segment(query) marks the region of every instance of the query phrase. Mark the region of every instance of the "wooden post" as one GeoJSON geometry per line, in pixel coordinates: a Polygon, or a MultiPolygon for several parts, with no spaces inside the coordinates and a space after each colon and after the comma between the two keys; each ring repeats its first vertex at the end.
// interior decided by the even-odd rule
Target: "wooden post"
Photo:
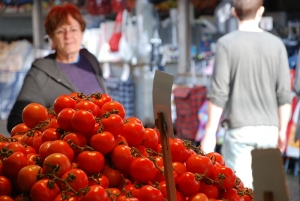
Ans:
{"type": "Polygon", "coordinates": [[[269,191],[265,191],[263,196],[264,200],[265,201],[273,201],[273,193],[269,191]]]}
{"type": "Polygon", "coordinates": [[[166,182],[167,191],[168,197],[168,201],[176,201],[176,191],[173,173],[172,159],[170,150],[169,139],[166,134],[167,128],[163,113],[161,112],[157,112],[157,118],[155,121],[156,127],[159,128],[162,147],[163,156],[164,168],[164,174],[166,182]]]}

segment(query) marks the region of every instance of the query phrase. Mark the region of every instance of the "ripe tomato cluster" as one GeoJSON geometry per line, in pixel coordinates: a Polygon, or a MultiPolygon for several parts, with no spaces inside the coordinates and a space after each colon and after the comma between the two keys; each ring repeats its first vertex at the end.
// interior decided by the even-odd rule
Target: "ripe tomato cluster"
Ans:
{"type": "MultiPolygon", "coordinates": [[[[109,95],[96,93],[87,96],[81,93],[74,93],[66,95],[61,95],[53,102],[53,109],[47,108],[37,103],[30,103],[24,109],[22,114],[23,122],[15,126],[11,132],[11,138],[0,137],[0,200],[31,201],[99,201],[160,201],[167,200],[167,184],[164,174],[162,147],[160,139],[160,132],[155,128],[144,127],[143,123],[136,117],[126,117],[126,112],[122,104],[111,99],[109,95]]],[[[242,182],[231,169],[226,166],[223,157],[218,152],[203,153],[199,147],[195,147],[192,142],[176,138],[169,140],[177,201],[216,201],[220,200],[237,201],[249,201],[254,199],[252,190],[244,187],[242,182]]]]}

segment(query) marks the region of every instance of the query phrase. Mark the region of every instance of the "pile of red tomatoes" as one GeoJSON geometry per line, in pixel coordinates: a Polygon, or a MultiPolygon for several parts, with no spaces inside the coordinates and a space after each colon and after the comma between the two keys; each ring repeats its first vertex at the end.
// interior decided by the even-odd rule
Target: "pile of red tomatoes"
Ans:
{"type": "MultiPolygon", "coordinates": [[[[61,95],[54,101],[52,109],[43,106],[37,103],[31,103],[25,107],[22,114],[23,122],[15,126],[11,132],[11,138],[1,137],[0,146],[0,200],[15,201],[107,201],[162,201],[168,199],[167,184],[164,174],[163,157],[159,131],[155,128],[144,127],[143,123],[136,117],[126,117],[126,112],[122,104],[113,100],[106,94],[95,93],[87,96],[81,93],[74,93],[66,95],[61,95]]],[[[197,147],[193,146],[192,142],[176,138],[169,139],[177,201],[214,201],[218,200],[239,201],[252,201],[252,190],[244,187],[242,182],[231,169],[226,166],[222,155],[215,152],[205,154],[197,147]]]]}

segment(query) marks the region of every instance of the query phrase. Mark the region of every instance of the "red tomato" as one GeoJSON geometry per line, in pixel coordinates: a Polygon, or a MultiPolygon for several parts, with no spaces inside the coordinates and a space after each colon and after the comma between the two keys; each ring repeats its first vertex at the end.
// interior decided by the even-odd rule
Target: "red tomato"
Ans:
{"type": "Polygon", "coordinates": [[[254,197],[248,194],[244,194],[246,195],[243,195],[244,201],[253,201],[254,199],[252,198],[254,197]]]}
{"type": "Polygon", "coordinates": [[[209,201],[206,195],[202,193],[197,193],[189,197],[187,201],[209,201]]]}
{"type": "Polygon", "coordinates": [[[213,163],[218,162],[220,165],[225,166],[225,160],[224,158],[220,153],[216,152],[212,152],[208,153],[205,155],[213,161],[213,163]]]}
{"type": "Polygon", "coordinates": [[[208,157],[199,155],[192,155],[187,159],[186,164],[187,171],[194,173],[202,174],[203,175],[205,174],[207,177],[212,178],[214,173],[214,167],[212,162],[208,157]]]}
{"type": "MultiPolygon", "coordinates": [[[[156,168],[156,172],[155,176],[152,181],[154,183],[158,182],[159,183],[163,181],[165,181],[164,166],[159,166],[161,170],[158,170],[158,168],[156,168]]],[[[178,176],[176,172],[174,170],[173,172],[173,176],[175,185],[176,185],[178,180],[178,176]]]]}
{"type": "Polygon", "coordinates": [[[64,95],[66,94],[62,95],[61,95],[56,98],[53,105],[54,110],[56,114],[58,114],[65,108],[72,108],[74,109],[77,103],[75,99],[74,99],[68,95],[64,95]]]}
{"type": "Polygon", "coordinates": [[[104,132],[93,135],[90,141],[90,146],[97,151],[103,154],[106,154],[110,152],[114,149],[115,145],[115,139],[113,135],[109,132],[104,131],[104,132]]]}
{"type": "Polygon", "coordinates": [[[190,157],[191,153],[184,145],[182,140],[180,139],[173,139],[175,140],[170,140],[170,151],[171,149],[172,162],[179,162],[184,163],[190,157]]]}
{"type": "Polygon", "coordinates": [[[2,195],[1,197],[0,195],[0,201],[14,201],[11,197],[6,195],[2,195]]]}
{"type": "Polygon", "coordinates": [[[134,197],[137,197],[138,195],[139,190],[134,184],[130,183],[129,183],[125,185],[124,190],[129,193],[132,193],[130,194],[134,197]]]}
{"type": "Polygon", "coordinates": [[[72,128],[73,126],[74,130],[83,134],[87,134],[93,131],[93,130],[95,126],[96,121],[94,115],[90,112],[86,110],[78,109],[80,110],[75,111],[75,112],[72,117],[71,124],[72,122],[72,128]]]}
{"type": "MultiPolygon", "coordinates": [[[[168,199],[167,189],[166,185],[166,181],[163,181],[159,183],[159,188],[162,193],[164,198],[167,199],[168,199]]],[[[176,189],[176,200],[179,201],[186,201],[186,199],[184,195],[182,193],[176,189]]]]}
{"type": "MultiPolygon", "coordinates": [[[[45,161],[43,160],[49,155],[48,152],[48,148],[51,143],[51,141],[46,141],[48,142],[45,142],[41,144],[37,153],[38,153],[41,160],[41,161],[45,161]]],[[[35,145],[34,146],[35,148],[35,145]]]]}
{"type": "Polygon", "coordinates": [[[142,183],[146,183],[154,179],[156,172],[156,168],[153,162],[149,159],[145,157],[138,157],[133,160],[130,166],[130,174],[133,179],[138,182],[142,183]]]}
{"type": "Polygon", "coordinates": [[[44,130],[41,136],[42,136],[42,142],[51,141],[57,140],[60,139],[61,134],[58,132],[56,128],[49,128],[45,130],[44,130]]]}
{"type": "Polygon", "coordinates": [[[15,135],[11,138],[14,139],[15,142],[21,142],[21,139],[23,135],[15,135]]]}
{"type": "Polygon", "coordinates": [[[10,180],[6,177],[4,176],[0,176],[0,196],[5,195],[10,196],[12,191],[12,184],[10,180]]]}
{"type": "Polygon", "coordinates": [[[29,153],[31,154],[27,154],[27,158],[29,162],[28,165],[40,165],[42,164],[38,154],[34,153],[29,153]]]}
{"type": "Polygon", "coordinates": [[[27,145],[32,146],[33,144],[33,142],[36,138],[42,134],[42,132],[38,130],[36,130],[32,132],[27,132],[27,133],[22,135],[21,140],[21,142],[26,144],[27,145]]]}
{"type": "Polygon", "coordinates": [[[73,93],[69,94],[69,96],[77,101],[77,102],[83,99],[85,96],[83,93],[77,92],[71,92],[73,93]]]}
{"type": "Polygon", "coordinates": [[[30,146],[27,146],[25,147],[26,151],[26,155],[36,153],[36,152],[34,148],[30,146]]]}
{"type": "Polygon", "coordinates": [[[93,136],[94,135],[99,132],[100,132],[100,127],[99,123],[96,122],[94,128],[91,132],[87,133],[84,134],[85,140],[86,138],[86,142],[89,146],[90,142],[90,141],[93,136]]]}
{"type": "Polygon", "coordinates": [[[33,128],[44,121],[46,121],[48,118],[48,113],[47,108],[40,104],[36,103],[31,103],[27,105],[26,105],[22,112],[22,119],[25,125],[30,128],[33,128]]]}
{"type": "Polygon", "coordinates": [[[88,185],[90,186],[95,185],[99,185],[103,187],[105,189],[109,188],[109,181],[107,177],[105,175],[101,174],[95,174],[97,175],[93,175],[93,177],[89,177],[88,180],[88,185]]]}
{"type": "Polygon", "coordinates": [[[36,153],[39,153],[39,149],[42,143],[43,143],[42,140],[42,136],[39,136],[35,138],[32,144],[32,148],[34,149],[36,153]]]}
{"type": "Polygon", "coordinates": [[[116,136],[115,137],[115,146],[120,145],[128,145],[127,141],[124,136],[120,135],[116,136]]]}
{"type": "Polygon", "coordinates": [[[129,117],[125,119],[124,122],[130,122],[143,124],[141,120],[139,118],[135,117],[129,117]]]}
{"type": "Polygon", "coordinates": [[[40,200],[47,201],[53,201],[60,192],[60,190],[57,184],[49,179],[42,179],[33,184],[33,185],[30,191],[30,196],[33,201],[42,201],[40,200]],[[53,187],[49,187],[49,182],[53,182],[53,187]]]}
{"type": "Polygon", "coordinates": [[[236,179],[236,176],[233,170],[228,167],[224,166],[218,166],[220,167],[216,167],[214,171],[214,176],[213,180],[214,180],[220,183],[221,187],[219,188],[224,188],[226,189],[234,187],[236,179]]]}
{"type": "Polygon", "coordinates": [[[31,129],[24,124],[25,123],[21,123],[19,124],[18,124],[12,128],[11,133],[10,131],[11,137],[12,137],[18,134],[23,134],[30,130],[31,129]]]}
{"type": "Polygon", "coordinates": [[[59,153],[53,153],[46,157],[43,163],[43,172],[48,173],[53,173],[54,168],[57,166],[60,167],[54,173],[57,177],[61,177],[65,172],[69,171],[72,167],[71,163],[69,159],[66,155],[59,153]]]}
{"type": "Polygon", "coordinates": [[[63,108],[59,114],[58,112],[57,119],[57,123],[59,127],[60,128],[65,131],[71,131],[73,130],[72,123],[72,119],[73,115],[75,112],[76,111],[72,108],[64,108],[64,110],[63,108]]]}
{"type": "Polygon", "coordinates": [[[61,193],[60,194],[59,193],[53,201],[80,201],[78,200],[81,199],[76,196],[72,196],[67,198],[63,197],[61,193]]]}
{"type": "Polygon", "coordinates": [[[78,168],[83,170],[87,175],[91,175],[95,174],[100,173],[104,166],[105,160],[104,155],[97,151],[84,151],[80,153],[77,158],[77,162],[78,168]]]}
{"type": "Polygon", "coordinates": [[[26,201],[30,200],[30,199],[29,195],[19,194],[21,195],[16,195],[18,196],[14,197],[14,201],[26,201]]]}
{"type": "Polygon", "coordinates": [[[172,162],[172,165],[174,170],[177,174],[179,176],[183,173],[187,171],[186,167],[183,163],[179,162],[172,162]]]}
{"type": "Polygon", "coordinates": [[[222,201],[224,200],[216,199],[211,198],[211,199],[208,200],[211,201],[222,201]]]}
{"type": "Polygon", "coordinates": [[[38,180],[38,174],[42,174],[42,169],[40,166],[36,165],[28,165],[24,167],[19,171],[17,179],[19,185],[22,191],[26,192],[30,192],[30,190],[34,183],[36,183],[38,180]]]}
{"type": "Polygon", "coordinates": [[[206,184],[205,182],[201,182],[200,188],[199,192],[205,194],[209,199],[212,198],[217,199],[219,194],[219,190],[217,186],[213,184],[206,184]]]}
{"type": "Polygon", "coordinates": [[[127,141],[129,146],[136,146],[140,144],[141,144],[145,137],[145,129],[143,125],[138,123],[130,122],[125,122],[124,125],[121,135],[125,137],[126,141],[127,141]]]}
{"type": "Polygon", "coordinates": [[[121,133],[123,129],[124,123],[123,119],[117,114],[107,114],[109,115],[104,115],[103,118],[101,118],[100,122],[102,125],[104,129],[104,131],[107,131],[111,133],[112,135],[117,136],[121,133]]]}
{"type": "Polygon", "coordinates": [[[80,198],[80,201],[111,201],[110,196],[109,198],[108,194],[104,188],[98,185],[92,185],[94,186],[90,186],[90,188],[88,192],[80,198]]]}
{"type": "Polygon", "coordinates": [[[74,109],[77,110],[86,110],[91,112],[95,117],[99,117],[100,115],[100,109],[96,104],[89,100],[82,100],[80,101],[76,104],[76,105],[74,109]]]}
{"type": "Polygon", "coordinates": [[[107,177],[109,181],[109,187],[114,187],[118,185],[122,178],[121,173],[118,169],[111,168],[109,165],[104,165],[103,169],[102,169],[101,173],[107,177]]]}
{"type": "Polygon", "coordinates": [[[155,130],[151,128],[145,128],[145,136],[142,142],[142,146],[143,145],[148,148],[152,149],[153,151],[157,151],[158,141],[158,136],[155,130]]]}
{"type": "Polygon", "coordinates": [[[163,200],[163,196],[160,190],[157,189],[149,185],[145,185],[143,186],[139,189],[138,198],[141,201],[161,201],[163,200]]]}
{"type": "Polygon", "coordinates": [[[154,157],[157,165],[160,166],[164,166],[163,158],[160,156],[156,156],[154,157]]]}
{"type": "Polygon", "coordinates": [[[228,188],[221,196],[222,199],[226,199],[232,201],[245,201],[244,197],[239,195],[238,192],[238,190],[234,188],[228,188]]]}
{"type": "Polygon", "coordinates": [[[47,154],[49,155],[53,153],[61,153],[68,157],[71,163],[74,157],[74,152],[73,150],[67,142],[63,140],[55,140],[51,142],[48,147],[47,154]]]}
{"type": "Polygon", "coordinates": [[[108,192],[108,193],[111,200],[116,200],[119,194],[120,195],[121,194],[120,190],[117,188],[109,188],[105,190],[108,192]]]}
{"type": "Polygon", "coordinates": [[[58,128],[59,126],[57,122],[57,117],[54,117],[50,118],[45,121],[47,124],[47,125],[40,129],[43,133],[46,129],[51,128],[58,128]]]}
{"type": "MultiPolygon", "coordinates": [[[[86,174],[83,170],[79,169],[72,169],[64,173],[64,174],[61,178],[61,179],[66,181],[66,182],[69,186],[70,187],[77,192],[82,188],[82,189],[88,186],[88,178],[86,174]]],[[[61,183],[61,188],[62,190],[66,190],[67,187],[65,183],[61,183]]]]}
{"type": "Polygon", "coordinates": [[[96,93],[98,94],[93,94],[91,97],[91,101],[97,105],[100,109],[101,111],[102,106],[107,102],[112,101],[112,99],[108,94],[104,94],[96,93]]]}
{"type": "Polygon", "coordinates": [[[141,155],[141,156],[148,157],[149,155],[146,147],[145,146],[140,144],[140,145],[135,146],[135,147],[141,155]]]}
{"type": "Polygon", "coordinates": [[[236,188],[240,189],[244,189],[244,185],[240,178],[238,177],[236,177],[235,186],[236,188]]]}
{"type": "Polygon", "coordinates": [[[119,116],[123,119],[125,118],[126,114],[125,110],[122,104],[116,101],[110,101],[108,102],[107,102],[102,106],[101,111],[101,115],[105,114],[106,112],[110,112],[114,110],[116,111],[119,116]]]}
{"type": "Polygon", "coordinates": [[[121,180],[120,181],[116,187],[115,188],[119,189],[121,192],[125,186],[129,184],[133,184],[132,183],[129,179],[125,178],[124,178],[121,180]]]}
{"type": "Polygon", "coordinates": [[[156,132],[158,136],[158,142],[160,145],[161,141],[160,132],[158,128],[157,130],[156,126],[154,129],[156,132]]]}
{"type": "Polygon", "coordinates": [[[83,134],[76,132],[71,132],[67,134],[63,137],[63,140],[69,143],[71,143],[70,147],[71,147],[74,152],[75,155],[77,155],[81,152],[80,148],[86,146],[87,144],[85,136],[83,134]]]}
{"type": "Polygon", "coordinates": [[[11,142],[9,143],[4,147],[8,150],[12,150],[14,152],[20,152],[24,154],[26,157],[27,151],[26,153],[26,148],[19,142],[11,142]]]}
{"type": "Polygon", "coordinates": [[[129,197],[125,195],[119,195],[116,200],[117,201],[139,201],[137,198],[133,197],[129,197]]]}
{"type": "Polygon", "coordinates": [[[130,170],[130,166],[132,162],[135,158],[131,153],[131,149],[129,146],[125,145],[118,145],[112,150],[111,157],[112,162],[117,169],[121,171],[124,175],[128,175],[130,170]]]}
{"type": "Polygon", "coordinates": [[[15,152],[13,153],[7,157],[2,160],[4,176],[6,176],[10,178],[16,178],[18,174],[18,173],[23,167],[27,166],[29,162],[26,156],[26,154],[24,154],[21,152],[15,152]]]}
{"type": "Polygon", "coordinates": [[[190,172],[185,172],[179,176],[177,186],[179,190],[182,194],[186,196],[190,196],[198,192],[199,192],[200,186],[200,181],[199,181],[196,179],[194,174],[190,172]]]}
{"type": "Polygon", "coordinates": [[[1,149],[9,144],[9,142],[5,142],[3,141],[1,142],[0,140],[0,149],[1,149]]]}

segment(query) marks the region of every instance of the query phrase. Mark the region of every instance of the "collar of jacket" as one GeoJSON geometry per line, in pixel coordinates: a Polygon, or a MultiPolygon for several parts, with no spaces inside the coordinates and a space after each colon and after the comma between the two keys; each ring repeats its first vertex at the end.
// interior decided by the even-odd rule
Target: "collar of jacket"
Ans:
{"type": "Polygon", "coordinates": [[[52,79],[60,83],[66,87],[73,91],[77,91],[76,87],[72,84],[70,80],[64,74],[59,66],[58,62],[55,60],[56,56],[56,53],[54,53],[49,55],[44,58],[35,60],[33,64],[32,63],[32,68],[36,68],[43,72],[52,79]]]}

